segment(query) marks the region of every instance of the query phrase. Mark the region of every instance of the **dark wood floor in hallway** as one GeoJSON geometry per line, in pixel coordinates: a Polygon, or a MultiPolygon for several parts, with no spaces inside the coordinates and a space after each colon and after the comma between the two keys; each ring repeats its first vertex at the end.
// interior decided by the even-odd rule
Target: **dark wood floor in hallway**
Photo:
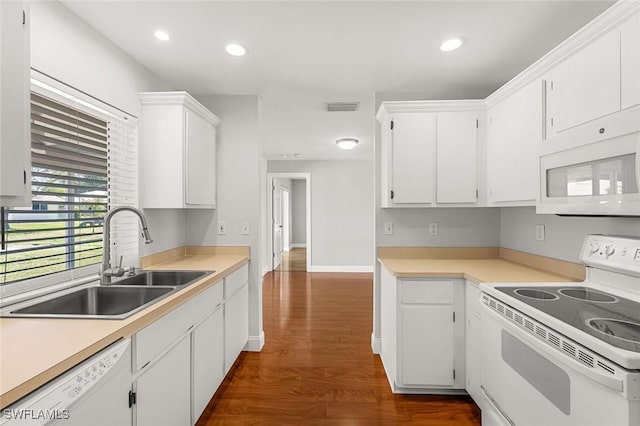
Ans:
{"type": "Polygon", "coordinates": [[[380,358],[372,353],[370,343],[372,316],[372,274],[349,274],[286,272],[275,272],[267,274],[263,283],[265,345],[261,353],[243,352],[197,423],[198,426],[221,425],[386,425],[398,424],[415,425],[480,425],[479,409],[467,396],[395,395],[391,393],[380,358]]]}

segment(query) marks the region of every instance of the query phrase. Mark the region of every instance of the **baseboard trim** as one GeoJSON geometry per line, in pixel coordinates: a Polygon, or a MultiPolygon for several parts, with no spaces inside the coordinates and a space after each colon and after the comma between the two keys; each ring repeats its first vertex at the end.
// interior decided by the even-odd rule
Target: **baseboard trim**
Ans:
{"type": "Polygon", "coordinates": [[[265,343],[265,336],[264,331],[261,331],[259,336],[249,336],[246,344],[244,348],[245,351],[260,352],[265,343]]]}
{"type": "Polygon", "coordinates": [[[380,338],[376,338],[374,333],[372,333],[371,336],[371,344],[372,352],[375,354],[380,354],[381,352],[381,340],[380,338]]]}
{"type": "Polygon", "coordinates": [[[307,244],[305,243],[292,243],[290,246],[290,248],[306,248],[307,246],[307,244]]]}
{"type": "Polygon", "coordinates": [[[366,273],[371,273],[375,270],[373,266],[354,266],[332,265],[311,265],[309,272],[343,272],[366,273]]]}

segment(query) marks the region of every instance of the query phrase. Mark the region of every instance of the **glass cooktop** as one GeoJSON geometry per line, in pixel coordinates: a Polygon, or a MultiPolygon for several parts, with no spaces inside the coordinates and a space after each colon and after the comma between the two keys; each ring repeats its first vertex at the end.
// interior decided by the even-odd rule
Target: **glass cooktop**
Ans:
{"type": "Polygon", "coordinates": [[[618,348],[640,353],[640,302],[635,301],[612,295],[605,292],[584,287],[569,287],[565,286],[549,287],[496,286],[495,289],[508,295],[576,328],[618,348]]]}

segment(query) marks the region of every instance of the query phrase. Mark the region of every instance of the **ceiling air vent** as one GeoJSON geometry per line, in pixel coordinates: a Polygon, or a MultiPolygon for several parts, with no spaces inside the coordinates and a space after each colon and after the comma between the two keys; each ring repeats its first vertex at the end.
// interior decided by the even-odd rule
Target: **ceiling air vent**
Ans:
{"type": "Polygon", "coordinates": [[[326,104],[326,112],[353,112],[358,110],[359,106],[359,102],[331,102],[326,104]]]}

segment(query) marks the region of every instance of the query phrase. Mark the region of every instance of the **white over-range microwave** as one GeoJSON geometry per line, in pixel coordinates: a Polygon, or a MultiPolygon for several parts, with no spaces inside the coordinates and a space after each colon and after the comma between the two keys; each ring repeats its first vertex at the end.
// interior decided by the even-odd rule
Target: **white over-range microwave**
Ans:
{"type": "Polygon", "coordinates": [[[565,131],[542,143],[540,151],[540,193],[536,212],[565,215],[591,215],[640,216],[640,107],[635,107],[582,125],[565,131]]]}

